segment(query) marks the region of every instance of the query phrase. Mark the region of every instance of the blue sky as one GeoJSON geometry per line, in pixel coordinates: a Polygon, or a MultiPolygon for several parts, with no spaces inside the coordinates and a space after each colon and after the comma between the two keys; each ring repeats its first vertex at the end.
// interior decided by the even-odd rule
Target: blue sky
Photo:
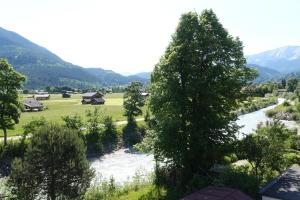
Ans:
{"type": "Polygon", "coordinates": [[[300,45],[300,0],[146,0],[25,0],[0,0],[1,9],[0,16],[0,26],[18,33],[38,44],[47,48],[65,60],[84,67],[101,67],[105,69],[111,69],[118,72],[127,72],[132,73],[144,71],[151,71],[153,67],[158,61],[170,40],[171,35],[175,29],[181,14],[190,11],[195,11],[199,13],[206,8],[211,8],[215,11],[221,22],[231,35],[240,37],[244,45],[244,51],[246,55],[260,52],[266,50],[288,45],[300,45]]]}

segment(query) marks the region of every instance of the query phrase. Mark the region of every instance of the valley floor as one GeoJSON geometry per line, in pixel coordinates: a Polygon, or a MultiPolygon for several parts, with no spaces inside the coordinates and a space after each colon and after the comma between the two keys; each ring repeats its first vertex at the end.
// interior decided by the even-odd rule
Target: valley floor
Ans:
{"type": "MultiPolygon", "coordinates": [[[[75,94],[70,98],[62,98],[62,94],[51,94],[50,100],[41,101],[47,108],[46,110],[39,112],[25,112],[21,113],[20,123],[16,125],[14,130],[8,130],[8,137],[21,135],[23,131],[22,126],[24,125],[33,119],[37,119],[44,116],[47,121],[52,122],[61,123],[63,115],[64,116],[78,114],[85,120],[86,111],[94,109],[96,107],[100,107],[104,115],[108,115],[112,117],[115,122],[119,125],[125,124],[126,119],[123,115],[124,112],[123,107],[123,93],[116,93],[112,94],[108,94],[104,96],[105,101],[106,101],[104,105],[81,105],[81,94],[75,94]]],[[[0,138],[3,137],[3,133],[4,132],[0,131],[0,138]]],[[[30,95],[23,95],[22,98],[25,98],[30,95]]]]}

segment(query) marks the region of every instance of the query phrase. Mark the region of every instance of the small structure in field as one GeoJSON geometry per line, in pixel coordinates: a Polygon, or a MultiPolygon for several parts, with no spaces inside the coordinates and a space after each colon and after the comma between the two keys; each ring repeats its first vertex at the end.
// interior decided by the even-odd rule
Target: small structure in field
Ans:
{"type": "Polygon", "coordinates": [[[63,93],[62,96],[62,98],[70,98],[71,96],[71,94],[69,93],[63,93]]]}
{"type": "Polygon", "coordinates": [[[277,91],[278,93],[282,93],[287,92],[287,89],[278,89],[277,91]]]}
{"type": "Polygon", "coordinates": [[[50,98],[50,94],[36,94],[38,95],[34,95],[34,98],[37,100],[49,100],[50,98]]]}
{"type": "Polygon", "coordinates": [[[264,187],[261,189],[260,193],[262,196],[262,200],[299,200],[300,198],[300,167],[297,165],[293,165],[292,167],[285,171],[282,175],[270,182],[264,187]]]}
{"type": "Polygon", "coordinates": [[[33,98],[28,98],[24,101],[23,105],[24,103],[24,111],[30,112],[39,111],[43,111],[44,109],[44,105],[35,99],[33,98]]]}
{"type": "Polygon", "coordinates": [[[95,105],[104,104],[105,102],[105,100],[103,98],[104,95],[102,93],[98,92],[87,92],[89,93],[84,93],[82,96],[82,104],[91,104],[95,105]]]}
{"type": "Polygon", "coordinates": [[[147,97],[151,96],[150,95],[150,93],[146,92],[142,92],[141,95],[146,98],[147,97]]]}
{"type": "Polygon", "coordinates": [[[229,188],[225,187],[214,187],[211,186],[204,188],[193,193],[181,199],[182,200],[253,200],[253,199],[242,192],[236,189],[229,188]]]}

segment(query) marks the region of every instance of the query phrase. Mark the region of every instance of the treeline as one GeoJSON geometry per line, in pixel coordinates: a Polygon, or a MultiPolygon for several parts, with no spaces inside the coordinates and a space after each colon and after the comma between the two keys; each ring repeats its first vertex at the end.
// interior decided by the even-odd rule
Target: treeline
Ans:
{"type": "Polygon", "coordinates": [[[278,93],[287,92],[295,92],[298,86],[299,88],[300,86],[298,83],[299,81],[300,80],[294,77],[290,77],[286,79],[282,79],[281,81],[277,82],[270,82],[257,84],[253,84],[246,87],[245,89],[249,95],[256,97],[265,97],[266,94],[273,94],[278,95],[278,93]]]}

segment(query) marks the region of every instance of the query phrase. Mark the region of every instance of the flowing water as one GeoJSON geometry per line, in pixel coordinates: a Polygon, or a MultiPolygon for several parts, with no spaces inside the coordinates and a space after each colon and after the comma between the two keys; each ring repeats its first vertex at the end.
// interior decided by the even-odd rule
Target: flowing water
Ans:
{"type": "MultiPolygon", "coordinates": [[[[144,154],[138,153],[133,153],[126,149],[121,149],[113,153],[98,158],[90,160],[91,167],[95,169],[96,177],[95,175],[94,183],[97,183],[102,180],[107,180],[113,176],[116,182],[121,183],[132,180],[135,175],[138,174],[141,176],[144,176],[150,173],[154,170],[154,164],[155,164],[153,155],[144,154]]],[[[238,134],[238,138],[240,138],[253,132],[253,131],[257,126],[260,122],[265,122],[270,119],[265,115],[266,111],[271,109],[275,107],[276,105],[273,105],[254,112],[242,115],[238,118],[237,123],[240,126],[244,126],[240,130],[238,134]]],[[[283,121],[289,127],[295,127],[297,123],[289,121],[283,121]]],[[[285,99],[279,98],[277,104],[278,105],[284,102],[285,99]]]]}
{"type": "MultiPolygon", "coordinates": [[[[96,173],[96,180],[109,179],[112,175],[116,181],[120,183],[128,181],[134,177],[137,172],[140,174],[144,175],[153,171],[154,167],[154,160],[153,155],[140,154],[127,152],[129,151],[125,149],[121,149],[111,154],[106,155],[102,157],[91,161],[91,166],[95,169],[96,173]]],[[[285,99],[279,98],[277,104],[259,110],[248,114],[242,115],[238,118],[237,123],[240,126],[245,126],[241,128],[238,134],[238,138],[241,138],[246,135],[252,133],[257,126],[260,122],[265,122],[270,119],[265,115],[265,112],[284,102],[285,99]]],[[[294,127],[296,123],[288,121],[289,122],[284,122],[287,126],[294,127]]]]}

